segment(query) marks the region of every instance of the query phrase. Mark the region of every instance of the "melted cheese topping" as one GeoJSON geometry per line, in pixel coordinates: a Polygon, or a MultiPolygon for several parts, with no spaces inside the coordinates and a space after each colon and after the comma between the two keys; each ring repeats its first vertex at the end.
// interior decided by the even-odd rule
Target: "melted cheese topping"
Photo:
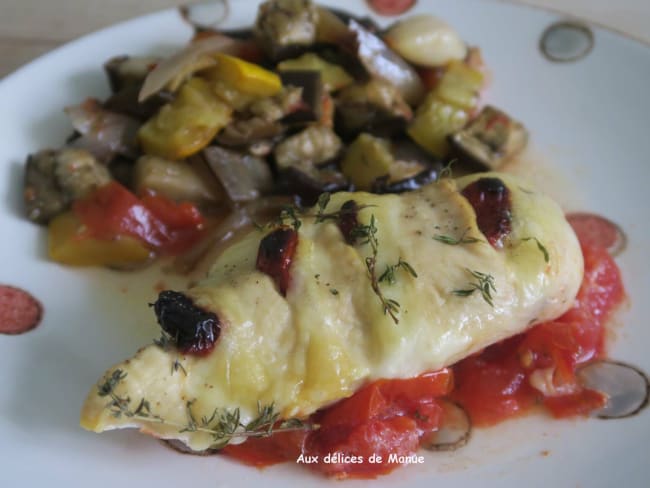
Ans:
{"type": "MultiPolygon", "coordinates": [[[[582,279],[583,263],[579,245],[560,208],[546,196],[527,189],[511,176],[491,174],[502,179],[512,192],[512,231],[501,250],[489,246],[476,224],[476,213],[459,191],[482,175],[473,175],[454,181],[449,179],[403,195],[376,195],[365,193],[341,193],[333,195],[325,211],[334,212],[350,198],[365,208],[359,211],[358,221],[367,225],[374,214],[378,238],[377,274],[402,258],[417,271],[417,279],[401,269],[396,271],[396,284],[380,283],[383,295],[400,303],[397,325],[383,310],[378,295],[372,290],[364,259],[372,254],[369,244],[347,245],[335,222],[316,223],[314,217],[302,217],[298,248],[291,267],[292,282],[285,298],[279,294],[272,279],[254,268],[262,233],[255,230],[218,257],[206,279],[186,293],[199,306],[216,313],[223,327],[215,349],[206,357],[182,356],[171,347],[167,351],[153,344],[140,350],[133,358],[110,369],[106,377],[118,368],[128,374],[115,390],[118,395],[132,399],[135,407],[141,398],[149,400],[153,412],[173,424],[186,425],[188,400],[196,418],[210,415],[215,408],[239,408],[244,422],[257,416],[257,404],[274,404],[283,417],[303,417],[351,394],[367,382],[380,378],[405,378],[447,366],[495,342],[518,333],[536,323],[556,318],[570,307],[582,279]],[[475,281],[468,269],[492,275],[496,289],[491,307],[478,292],[464,298],[453,293],[475,281]],[[476,237],[482,242],[451,245],[433,239],[437,235],[476,237]],[[550,258],[547,263],[535,240],[546,248],[550,258]],[[178,359],[183,368],[170,374],[172,363],[178,359]]],[[[207,449],[214,442],[208,433],[182,432],[175,426],[113,417],[106,407],[106,398],[91,390],[82,411],[81,426],[94,431],[133,426],[159,437],[179,439],[195,450],[207,449]]]]}

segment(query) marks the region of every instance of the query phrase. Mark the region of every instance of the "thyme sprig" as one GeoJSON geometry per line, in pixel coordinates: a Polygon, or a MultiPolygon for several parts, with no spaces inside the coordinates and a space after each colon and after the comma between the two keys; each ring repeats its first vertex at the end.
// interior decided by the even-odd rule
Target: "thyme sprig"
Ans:
{"type": "Polygon", "coordinates": [[[545,263],[549,263],[550,259],[550,256],[548,251],[544,245],[535,237],[527,237],[522,239],[523,242],[525,242],[533,240],[536,242],[538,248],[542,254],[544,258],[545,263]]]}
{"type": "MultiPolygon", "coordinates": [[[[336,211],[326,212],[325,210],[330,201],[331,197],[331,193],[322,193],[319,197],[317,203],[317,210],[315,214],[309,213],[294,205],[285,205],[281,210],[278,218],[268,224],[266,228],[273,228],[277,226],[289,225],[298,231],[302,225],[302,219],[314,218],[316,223],[322,223],[328,220],[338,220],[342,216],[353,214],[365,208],[374,207],[374,205],[360,205],[350,209],[342,208],[336,211]]],[[[264,227],[258,225],[258,229],[264,229],[264,227]]]]}
{"type": "Polygon", "coordinates": [[[301,228],[302,222],[298,216],[299,210],[298,208],[292,205],[285,205],[282,209],[278,218],[279,225],[285,225],[287,221],[294,229],[296,232],[301,228]]]}
{"type": "Polygon", "coordinates": [[[396,325],[399,323],[398,315],[401,307],[400,303],[395,300],[385,296],[380,286],[383,277],[390,281],[391,274],[394,281],[395,278],[394,273],[396,267],[401,267],[417,278],[417,274],[410,264],[400,258],[397,265],[392,268],[390,267],[379,277],[376,270],[379,247],[379,242],[377,236],[377,229],[375,216],[372,213],[369,224],[360,224],[353,228],[351,232],[351,237],[355,240],[359,239],[361,245],[370,245],[371,249],[371,255],[365,258],[365,262],[372,289],[379,299],[381,304],[384,315],[389,315],[396,325]]]}
{"type": "Polygon", "coordinates": [[[448,162],[448,164],[443,167],[439,172],[437,176],[436,181],[440,181],[443,179],[449,179],[453,178],[453,171],[452,167],[456,162],[457,164],[457,159],[453,159],[448,162]]]}
{"type": "Polygon", "coordinates": [[[468,229],[458,238],[447,235],[437,234],[433,236],[433,239],[439,242],[449,245],[469,244],[473,243],[486,242],[481,239],[473,237],[467,237],[466,235],[469,229],[468,229]]]}
{"type": "Polygon", "coordinates": [[[195,399],[186,403],[187,423],[183,424],[166,420],[153,412],[149,401],[143,397],[134,410],[131,406],[131,399],[127,397],[121,397],[115,392],[117,385],[126,378],[127,374],[120,369],[115,369],[104,383],[98,385],[98,396],[103,397],[108,397],[109,401],[105,406],[115,418],[125,417],[147,422],[163,424],[178,428],[180,433],[189,432],[203,432],[212,436],[214,443],[211,447],[217,449],[225,446],[232,438],[241,437],[268,437],[274,433],[301,430],[314,430],[320,426],[314,424],[306,423],[299,419],[292,418],[284,420],[276,426],[279,420],[279,412],[275,411],[274,404],[262,405],[259,401],[257,406],[258,412],[257,417],[246,423],[241,422],[240,409],[215,408],[210,416],[203,416],[198,420],[192,409],[195,399]]]}
{"type": "Polygon", "coordinates": [[[414,268],[406,261],[405,261],[400,257],[397,263],[393,265],[387,265],[385,270],[379,278],[378,280],[380,283],[386,281],[392,285],[396,283],[396,279],[395,272],[401,269],[408,273],[414,278],[418,278],[418,275],[414,268]]]}
{"type": "Polygon", "coordinates": [[[492,275],[473,270],[466,268],[466,271],[472,275],[476,280],[475,282],[471,282],[468,284],[469,288],[463,289],[453,290],[452,293],[457,296],[466,297],[471,295],[478,290],[481,293],[482,297],[490,306],[494,307],[492,292],[496,293],[495,281],[492,275]]]}

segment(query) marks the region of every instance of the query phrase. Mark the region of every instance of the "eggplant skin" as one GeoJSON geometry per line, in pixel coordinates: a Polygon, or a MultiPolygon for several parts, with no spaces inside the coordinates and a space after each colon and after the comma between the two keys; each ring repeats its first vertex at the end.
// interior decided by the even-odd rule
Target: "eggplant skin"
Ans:
{"type": "Polygon", "coordinates": [[[378,79],[372,79],[365,82],[357,82],[343,89],[336,98],[337,118],[337,127],[346,135],[355,135],[363,131],[383,136],[402,132],[413,116],[412,110],[395,87],[388,82],[378,79]]]}
{"type": "Polygon", "coordinates": [[[417,190],[428,184],[437,180],[440,173],[439,168],[433,167],[424,170],[412,177],[393,182],[388,181],[388,177],[378,178],[373,185],[372,190],[373,193],[381,194],[390,193],[402,193],[417,190]]]}
{"type": "Polygon", "coordinates": [[[335,170],[325,169],[318,169],[311,172],[309,174],[295,167],[290,167],[280,173],[277,184],[281,192],[296,195],[300,198],[301,205],[309,206],[315,204],[319,196],[323,193],[334,193],[342,191],[352,191],[355,189],[348,180],[339,172],[335,170]]]}
{"type": "Polygon", "coordinates": [[[270,0],[260,5],[254,31],[259,43],[272,59],[277,60],[290,56],[302,48],[313,45],[316,41],[318,17],[318,12],[314,3],[310,0],[270,0]]]}
{"type": "Polygon", "coordinates": [[[86,150],[73,148],[65,148],[60,150],[43,150],[28,157],[26,164],[24,187],[24,199],[27,215],[30,220],[39,224],[47,224],[52,218],[66,210],[74,200],[82,197],[95,188],[109,182],[111,178],[109,170],[99,162],[86,150]]]}
{"type": "Polygon", "coordinates": [[[29,155],[26,164],[24,187],[24,201],[28,219],[39,224],[47,224],[50,219],[67,209],[71,200],[64,194],[56,179],[56,150],[43,150],[37,153],[29,155]]]}

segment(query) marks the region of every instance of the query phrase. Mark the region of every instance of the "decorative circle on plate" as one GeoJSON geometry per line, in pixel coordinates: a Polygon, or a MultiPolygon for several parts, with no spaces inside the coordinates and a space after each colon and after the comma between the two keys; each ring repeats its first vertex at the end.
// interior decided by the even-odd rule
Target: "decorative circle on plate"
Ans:
{"type": "Polygon", "coordinates": [[[7,285],[0,285],[0,333],[4,334],[13,335],[21,334],[33,329],[40,323],[42,316],[42,304],[30,294],[22,289],[7,285]]]}
{"type": "Polygon", "coordinates": [[[590,415],[605,419],[625,418],[636,414],[648,406],[650,391],[650,381],[645,373],[637,367],[619,361],[605,360],[590,362],[577,372],[578,379],[584,387],[600,391],[606,394],[608,398],[607,404],[601,409],[595,411],[590,415]]]}
{"type": "Polygon", "coordinates": [[[206,0],[206,1],[180,6],[179,10],[183,19],[199,30],[214,29],[228,17],[229,13],[229,9],[228,0],[206,0]]]}
{"type": "Polygon", "coordinates": [[[605,247],[612,256],[616,256],[622,253],[625,249],[627,245],[627,237],[620,226],[606,218],[592,213],[576,212],[567,215],[567,219],[581,241],[605,247]]]}
{"type": "Polygon", "coordinates": [[[548,60],[555,62],[570,62],[579,60],[589,54],[593,48],[594,44],[594,36],[590,27],[584,24],[573,21],[563,21],[552,24],[546,28],[542,34],[539,45],[541,51],[548,60]]]}
{"type": "Polygon", "coordinates": [[[372,10],[381,15],[386,16],[395,16],[400,15],[411,9],[416,4],[416,0],[367,0],[367,3],[372,10]]]}

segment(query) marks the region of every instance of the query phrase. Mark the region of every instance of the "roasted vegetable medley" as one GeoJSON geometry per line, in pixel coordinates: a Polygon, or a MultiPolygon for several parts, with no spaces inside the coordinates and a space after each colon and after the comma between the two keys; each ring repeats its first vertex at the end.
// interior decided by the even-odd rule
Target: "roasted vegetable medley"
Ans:
{"type": "Polygon", "coordinates": [[[89,98],[77,106],[65,108],[75,131],[62,148],[43,150],[27,157],[24,194],[28,219],[48,226],[50,258],[69,265],[139,266],[157,255],[176,255],[203,249],[289,203],[312,204],[321,193],[355,189],[380,193],[410,191],[438,178],[450,161],[455,161],[454,170],[496,169],[526,146],[527,134],[522,125],[494,107],[480,107],[480,95],[486,84],[486,70],[479,48],[467,46],[451,27],[430,14],[405,18],[383,30],[369,19],[360,19],[316,5],[310,0],[268,0],[260,6],[253,29],[228,32],[198,31],[188,46],[168,59],[118,56],[104,65],[112,93],[105,101],[89,98]]]}

